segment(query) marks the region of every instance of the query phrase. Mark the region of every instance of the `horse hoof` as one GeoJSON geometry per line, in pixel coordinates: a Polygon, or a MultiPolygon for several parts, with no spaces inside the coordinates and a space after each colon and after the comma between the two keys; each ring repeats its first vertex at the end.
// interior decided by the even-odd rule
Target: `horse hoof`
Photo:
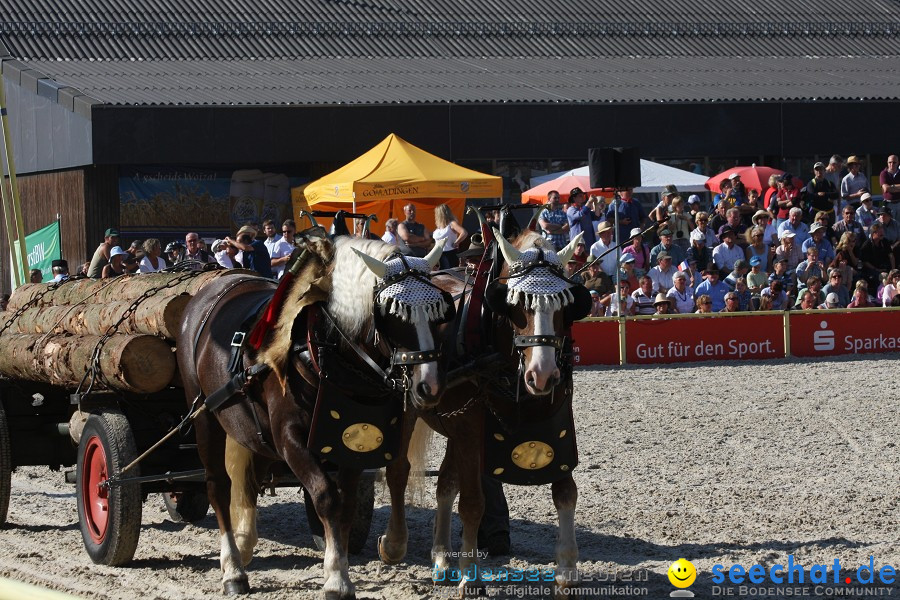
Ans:
{"type": "Polygon", "coordinates": [[[384,564],[389,565],[394,565],[399,564],[403,560],[404,556],[401,556],[397,558],[390,557],[387,553],[385,547],[386,536],[382,535],[384,536],[379,536],[377,543],[377,549],[379,557],[384,564]]]}
{"type": "Polygon", "coordinates": [[[250,587],[248,581],[244,580],[233,580],[224,582],[224,595],[245,595],[250,594],[250,587]]]}

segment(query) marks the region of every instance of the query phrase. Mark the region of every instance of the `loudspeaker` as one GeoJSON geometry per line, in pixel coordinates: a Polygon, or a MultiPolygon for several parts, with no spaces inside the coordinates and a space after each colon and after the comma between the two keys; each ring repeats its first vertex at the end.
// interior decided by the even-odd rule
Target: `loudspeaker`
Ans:
{"type": "Polygon", "coordinates": [[[591,188],[632,188],[641,186],[640,159],[638,147],[618,147],[616,148],[590,148],[588,156],[590,182],[591,188]]]}

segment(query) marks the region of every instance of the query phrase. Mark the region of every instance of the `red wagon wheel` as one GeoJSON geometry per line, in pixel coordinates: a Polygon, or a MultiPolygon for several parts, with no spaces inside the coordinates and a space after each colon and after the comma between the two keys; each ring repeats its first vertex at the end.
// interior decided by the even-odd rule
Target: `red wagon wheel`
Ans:
{"type": "MultiPolygon", "coordinates": [[[[129,563],[134,555],[140,533],[141,515],[141,493],[139,484],[105,485],[106,481],[134,459],[137,453],[134,439],[127,418],[121,413],[114,411],[104,411],[90,416],[86,422],[79,445],[76,484],[79,521],[85,548],[93,562],[113,566],[120,566],[129,563]]],[[[134,467],[127,476],[139,475],[138,469],[134,467]]]]}
{"type": "Polygon", "coordinates": [[[0,402],[0,526],[6,522],[11,491],[11,450],[7,420],[5,410],[0,402]]]}

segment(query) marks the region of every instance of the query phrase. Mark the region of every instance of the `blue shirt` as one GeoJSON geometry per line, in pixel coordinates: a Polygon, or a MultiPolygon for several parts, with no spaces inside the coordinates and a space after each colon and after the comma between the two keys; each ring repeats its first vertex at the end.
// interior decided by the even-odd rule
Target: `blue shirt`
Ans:
{"type": "Polygon", "coordinates": [[[725,306],[724,296],[730,291],[727,285],[721,281],[717,281],[714,286],[709,280],[705,280],[695,289],[695,298],[705,294],[710,296],[712,303],[712,312],[720,312],[725,306]]]}
{"type": "Polygon", "coordinates": [[[637,200],[633,199],[627,202],[620,199],[609,206],[605,216],[608,221],[613,220],[617,211],[619,214],[619,220],[618,243],[623,242],[629,238],[631,229],[640,227],[646,217],[643,207],[637,200]],[[630,219],[630,223],[626,224],[623,223],[624,219],[630,219]]]}
{"type": "Polygon", "coordinates": [[[589,249],[596,241],[596,237],[593,228],[592,218],[593,214],[593,210],[585,204],[580,206],[576,205],[572,205],[566,210],[566,214],[569,225],[569,239],[573,241],[579,233],[583,233],[583,241],[589,249]]]}
{"type": "MultiPolygon", "coordinates": [[[[565,225],[568,221],[566,213],[560,209],[556,210],[544,209],[539,216],[539,220],[543,220],[554,225],[565,225]]],[[[559,251],[569,243],[569,237],[567,233],[550,233],[543,231],[543,237],[549,241],[559,251]]]]}
{"type": "Polygon", "coordinates": [[[807,225],[801,221],[796,227],[791,225],[790,221],[785,221],[777,227],[779,241],[782,238],[784,233],[788,231],[795,233],[794,245],[800,247],[810,236],[808,232],[809,229],[807,225]]]}
{"type": "Polygon", "coordinates": [[[268,251],[263,241],[257,239],[252,242],[253,252],[243,252],[244,268],[257,271],[262,276],[268,278],[273,278],[273,273],[271,267],[271,259],[268,251]]]}
{"type": "Polygon", "coordinates": [[[818,250],[818,260],[822,262],[826,267],[831,264],[835,257],[835,252],[833,246],[827,238],[823,237],[820,242],[816,243],[812,237],[810,237],[802,243],[801,247],[802,253],[806,254],[809,247],[815,245],[818,250]]]}

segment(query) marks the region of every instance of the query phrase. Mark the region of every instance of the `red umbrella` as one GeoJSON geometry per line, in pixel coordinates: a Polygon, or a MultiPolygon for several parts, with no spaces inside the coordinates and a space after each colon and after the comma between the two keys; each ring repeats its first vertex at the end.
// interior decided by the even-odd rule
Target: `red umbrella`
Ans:
{"type": "Polygon", "coordinates": [[[556,179],[551,180],[530,189],[521,195],[523,204],[547,204],[547,195],[550,191],[557,190],[560,194],[561,202],[566,203],[569,197],[569,193],[572,188],[579,187],[587,194],[602,195],[608,197],[612,197],[613,191],[607,191],[601,188],[590,188],[590,176],[564,175],[556,179]]]}
{"type": "MultiPolygon", "coordinates": [[[[732,174],[737,173],[740,177],[746,189],[756,189],[762,197],[769,188],[768,180],[772,174],[779,176],[784,175],[784,171],[770,167],[753,165],[751,166],[740,166],[731,168],[709,178],[705,184],[706,188],[715,193],[720,193],[720,182],[724,179],[730,179],[732,174]]],[[[792,180],[795,187],[800,187],[804,184],[796,175],[792,180]]]]}

